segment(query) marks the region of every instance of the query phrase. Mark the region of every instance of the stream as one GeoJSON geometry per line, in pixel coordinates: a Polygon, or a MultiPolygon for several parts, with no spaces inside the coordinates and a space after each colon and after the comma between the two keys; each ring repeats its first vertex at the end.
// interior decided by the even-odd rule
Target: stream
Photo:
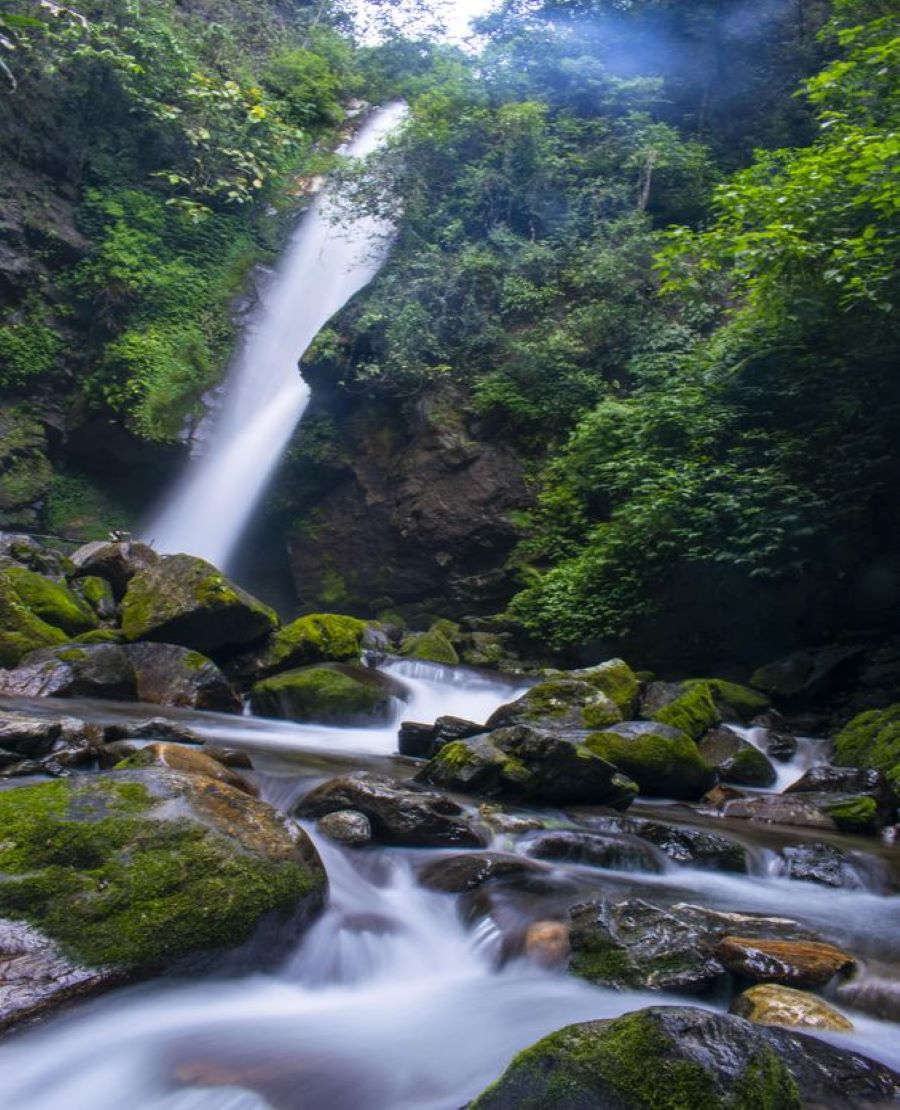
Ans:
{"type": "MultiPolygon", "coordinates": [[[[7,1110],[245,1110],[456,1110],[498,1076],[515,1053],[543,1035],[573,1022],[608,1017],[649,1005],[685,1002],[684,996],[604,989],[517,955],[509,940],[530,921],[559,917],[564,907],[601,893],[641,897],[660,905],[686,901],[715,909],[772,913],[796,919],[862,958],[873,969],[900,962],[900,897],[890,892],[890,852],[878,841],[791,828],[790,841],[824,840],[853,849],[855,880],[844,890],[780,878],[776,860],[788,832],[717,819],[676,803],[640,801],[628,813],[725,833],[752,848],[749,875],[701,870],[665,860],[657,874],[567,864],[549,864],[547,889],[524,897],[499,895],[478,908],[468,897],[430,892],[416,881],[422,864],[456,852],[421,849],[339,847],[305,824],[327,865],[331,897],[324,915],[286,950],[276,972],[255,970],[253,955],[186,982],[170,977],[116,991],[9,1039],[0,1050],[0,1104],[7,1110]]],[[[247,750],[262,797],[285,813],[315,784],[353,767],[408,777],[416,764],[395,754],[400,719],[431,721],[446,713],[479,721],[522,690],[517,680],[473,670],[402,661],[384,668],[410,691],[388,726],[349,729],[157,708],[220,745],[247,750]]],[[[898,1026],[836,1004],[855,1024],[855,1032],[824,1037],[900,1068],[898,1026]]],[[[108,721],[148,715],[145,707],[67,700],[65,711],[108,721]]],[[[808,740],[781,772],[780,790],[816,760],[821,745],[808,740]]],[[[572,812],[540,810],[545,826],[574,827],[598,812],[580,806],[572,812]]],[[[527,854],[529,834],[496,833],[490,849],[527,854]]],[[[29,704],[29,712],[59,713],[51,698],[29,704]]],[[[722,1009],[728,1001],[707,997],[696,1004],[722,1009]]]]}

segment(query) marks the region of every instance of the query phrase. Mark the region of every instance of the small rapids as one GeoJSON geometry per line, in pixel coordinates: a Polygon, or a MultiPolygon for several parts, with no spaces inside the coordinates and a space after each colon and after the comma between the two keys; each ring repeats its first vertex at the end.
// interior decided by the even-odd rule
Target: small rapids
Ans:
{"type": "MultiPolygon", "coordinates": [[[[296,943],[273,974],[225,966],[216,974],[181,982],[170,978],[116,991],[11,1039],[0,1051],[0,1106],[12,1110],[319,1110],[456,1110],[496,1078],[516,1052],[542,1036],[572,1022],[611,1017],[648,1005],[684,1003],[683,997],[605,989],[504,952],[503,923],[488,913],[461,913],[458,897],[425,890],[416,877],[422,865],[453,853],[380,847],[349,851],[323,839],[309,826],[330,876],[330,902],[323,916],[296,943]]],[[[348,753],[367,766],[396,774],[396,730],[401,717],[430,721],[447,713],[481,721],[522,689],[516,681],[467,670],[405,661],[387,664],[387,671],[409,690],[392,723],[370,729],[341,729],[183,712],[176,715],[205,736],[251,751],[263,797],[285,811],[316,781],[346,764],[348,753]]],[[[686,901],[719,909],[776,913],[821,928],[874,965],[900,960],[900,898],[869,889],[831,890],[769,873],[773,832],[754,842],[755,873],[743,876],[668,864],[660,873],[627,872],[559,863],[549,868],[581,895],[613,894],[667,904],[686,901]]],[[[900,1063],[896,1026],[852,1012],[856,1031],[828,1038],[897,1067],[900,1063]]],[[[693,811],[666,802],[632,807],[635,814],[689,825],[693,811]]],[[[492,848],[526,852],[528,840],[497,833],[492,848]]],[[[741,839],[737,823],[712,825],[698,816],[697,826],[741,839]]],[[[563,814],[543,813],[552,823],[571,824],[563,814]]],[[[69,710],[86,715],[90,705],[73,702],[69,710]]]]}

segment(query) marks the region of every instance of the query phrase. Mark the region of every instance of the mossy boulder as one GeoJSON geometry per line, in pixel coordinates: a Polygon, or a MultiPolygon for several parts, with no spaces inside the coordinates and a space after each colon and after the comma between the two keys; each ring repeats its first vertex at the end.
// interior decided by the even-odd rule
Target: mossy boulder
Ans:
{"type": "Polygon", "coordinates": [[[247,940],[265,917],[275,915],[286,923],[315,915],[323,904],[327,879],[317,853],[302,831],[284,822],[272,808],[221,782],[162,769],[120,771],[29,786],[0,793],[0,916],[30,923],[61,946],[67,957],[87,966],[157,967],[191,953],[236,946],[247,940]]]}
{"type": "Polygon", "coordinates": [[[682,682],[653,682],[648,685],[642,699],[642,716],[679,728],[697,741],[708,731],[724,721],[748,722],[768,708],[771,702],[766,695],[745,686],[719,679],[692,679],[682,682]]]}
{"type": "Polygon", "coordinates": [[[699,741],[698,750],[705,761],[715,767],[721,780],[729,783],[754,787],[769,787],[777,781],[777,773],[768,758],[754,745],[726,727],[712,729],[699,741]]]}
{"type": "Polygon", "coordinates": [[[98,624],[97,616],[86,602],[65,584],[23,567],[10,565],[3,568],[0,573],[24,606],[44,622],[65,632],[71,636],[96,628],[98,624]]]}
{"type": "Polygon", "coordinates": [[[255,684],[250,692],[253,711],[263,716],[347,726],[356,725],[375,725],[389,721],[394,715],[397,699],[404,700],[408,694],[402,685],[380,672],[356,665],[335,663],[300,668],[280,673],[255,684]]]}
{"type": "Polygon", "coordinates": [[[118,616],[117,602],[112,587],[108,581],[98,576],[89,575],[74,580],[73,588],[101,621],[115,621],[118,616]]]}
{"type": "Polygon", "coordinates": [[[298,666],[324,662],[358,660],[362,649],[362,642],[367,626],[365,622],[352,617],[335,614],[308,614],[278,629],[255,662],[257,676],[263,677],[298,666]]]}
{"type": "Polygon", "coordinates": [[[31,611],[22,601],[19,595],[5,576],[0,573],[0,664],[4,667],[15,667],[24,656],[37,649],[64,643],[70,638],[64,631],[49,624],[31,611]]]}
{"type": "Polygon", "coordinates": [[[722,719],[713,699],[711,692],[706,684],[699,684],[691,688],[687,688],[675,699],[653,713],[652,720],[674,727],[695,740],[699,740],[706,732],[717,725],[722,719]]]}
{"type": "Polygon", "coordinates": [[[489,717],[486,728],[490,729],[521,724],[563,733],[601,728],[618,723],[622,719],[620,709],[609,696],[592,684],[582,680],[570,678],[551,678],[534,686],[513,702],[501,706],[489,717]]]}
{"type": "Polygon", "coordinates": [[[570,1025],[519,1053],[500,1079],[470,1104],[470,1110],[648,1110],[797,1110],[803,1105],[836,1106],[889,1103],[893,1098],[896,1074],[869,1059],[794,1031],[754,1025],[742,1018],[690,1007],[652,1007],[610,1019],[570,1025]]]}
{"type": "Polygon", "coordinates": [[[117,602],[123,597],[130,581],[136,574],[158,563],[161,556],[151,547],[139,541],[92,541],[77,549],[71,556],[76,578],[98,577],[108,583],[117,602]]]}
{"type": "Polygon", "coordinates": [[[455,648],[441,626],[445,622],[440,622],[426,632],[409,634],[404,640],[400,649],[400,654],[404,657],[448,665],[459,665],[460,658],[455,648]]]}
{"type": "Polygon", "coordinates": [[[571,803],[602,804],[623,809],[629,805],[637,793],[636,784],[618,772],[615,766],[592,753],[583,745],[547,731],[523,725],[514,725],[444,745],[417,776],[417,781],[448,789],[490,797],[501,797],[561,804],[571,803]]]}
{"type": "Polygon", "coordinates": [[[587,749],[616,767],[637,783],[642,794],[686,800],[697,800],[714,784],[715,772],[702,758],[695,743],[683,732],[666,724],[634,721],[620,724],[604,731],[590,734],[584,742],[587,749]]]}
{"type": "Polygon", "coordinates": [[[900,795],[900,702],[884,709],[872,710],[857,715],[840,731],[835,740],[834,762],[840,765],[865,769],[872,768],[882,773],[895,795],[900,795]]]}
{"type": "Polygon", "coordinates": [[[181,645],[214,656],[228,656],[271,634],[280,623],[274,611],[230,581],[210,563],[192,556],[180,554],[165,557],[131,577],[121,605],[122,628],[129,640],[150,640],[181,645]]]}
{"type": "Polygon", "coordinates": [[[615,658],[591,666],[569,671],[551,671],[545,672],[547,679],[568,679],[587,683],[608,697],[619,709],[622,718],[627,719],[631,717],[636,709],[641,684],[638,676],[624,660],[615,658]]]}

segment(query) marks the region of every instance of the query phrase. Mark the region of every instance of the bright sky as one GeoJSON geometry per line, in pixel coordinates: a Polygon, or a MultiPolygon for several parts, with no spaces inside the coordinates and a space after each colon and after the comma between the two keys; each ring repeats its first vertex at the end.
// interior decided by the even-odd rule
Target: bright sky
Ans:
{"type": "Polygon", "coordinates": [[[447,19],[449,27],[450,37],[454,39],[464,39],[469,32],[469,23],[472,18],[485,14],[492,7],[492,0],[456,0],[446,5],[447,19]]]}

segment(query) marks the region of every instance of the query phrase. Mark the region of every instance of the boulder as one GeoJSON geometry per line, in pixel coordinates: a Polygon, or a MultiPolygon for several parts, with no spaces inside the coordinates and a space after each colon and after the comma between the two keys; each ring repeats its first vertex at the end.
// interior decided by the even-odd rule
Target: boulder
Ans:
{"type": "Polygon", "coordinates": [[[798,746],[797,737],[784,732],[770,729],[767,734],[765,742],[768,755],[779,762],[790,762],[796,754],[798,746]]]}
{"type": "Polygon", "coordinates": [[[122,629],[129,640],[148,640],[181,645],[212,656],[229,656],[271,634],[280,623],[274,611],[230,581],[207,561],[192,556],[180,554],[163,557],[131,577],[121,605],[122,629]]]}
{"type": "Polygon", "coordinates": [[[0,915],[38,929],[80,968],[121,968],[133,976],[185,957],[243,944],[264,920],[294,938],[298,922],[308,920],[321,910],[327,889],[324,870],[312,844],[300,829],[284,821],[272,808],[223,783],[204,777],[158,768],[122,771],[26,786],[0,793],[0,915]]]}
{"type": "Polygon", "coordinates": [[[483,847],[485,839],[467,819],[461,806],[441,794],[426,790],[413,784],[401,783],[382,775],[360,772],[351,776],[330,780],[311,791],[299,804],[296,811],[299,817],[317,819],[336,811],[351,809],[363,813],[372,824],[373,836],[378,842],[408,846],[461,847],[483,847]]]}
{"type": "Polygon", "coordinates": [[[24,656],[40,648],[65,643],[70,637],[60,629],[49,624],[31,611],[24,603],[5,575],[0,574],[0,667],[15,667],[24,656]]]}
{"type": "Polygon", "coordinates": [[[395,714],[397,701],[407,699],[406,688],[382,672],[353,664],[334,663],[316,665],[283,672],[255,684],[251,691],[251,704],[254,712],[262,716],[346,726],[357,725],[375,725],[388,722],[395,714]]]}
{"type": "Polygon", "coordinates": [[[806,842],[784,847],[781,851],[780,873],[789,879],[815,883],[819,885],[840,889],[865,889],[857,869],[853,864],[851,854],[843,849],[823,842],[806,842]]]}
{"type": "Polygon", "coordinates": [[[640,688],[640,679],[623,659],[614,658],[595,665],[566,672],[547,672],[547,677],[564,678],[587,683],[607,696],[619,709],[621,719],[629,719],[636,710],[640,688]]]}
{"type": "Polygon", "coordinates": [[[72,636],[97,628],[98,621],[95,613],[83,598],[78,595],[63,582],[55,580],[21,566],[10,565],[0,569],[0,576],[27,609],[42,621],[72,636]]]}
{"type": "Polygon", "coordinates": [[[102,751],[102,730],[97,726],[73,717],[41,718],[11,712],[0,714],[0,776],[7,778],[29,774],[44,773],[56,776],[70,773],[68,769],[97,761],[102,751]]]}
{"type": "Polygon", "coordinates": [[[603,832],[623,834],[636,837],[653,845],[673,861],[679,864],[706,869],[745,873],[748,869],[748,857],[746,848],[737,841],[687,826],[677,826],[630,816],[592,816],[581,819],[591,827],[603,832]]]}
{"type": "Polygon", "coordinates": [[[144,643],[122,645],[104,644],[94,645],[76,644],[40,649],[27,655],[15,669],[0,673],[0,693],[31,697],[92,697],[235,712],[241,712],[241,700],[216,665],[198,653],[177,645],[144,643]]]}
{"type": "Polygon", "coordinates": [[[116,770],[138,769],[152,767],[163,767],[186,774],[197,775],[215,780],[255,797],[258,792],[247,780],[201,750],[183,747],[178,744],[161,742],[147,745],[115,765],[116,770]]]}
{"type": "Polygon", "coordinates": [[[779,795],[767,795],[734,799],[725,803],[722,812],[725,817],[731,819],[742,819],[765,824],[776,824],[834,830],[837,826],[834,820],[809,800],[801,796],[779,795]]]}
{"type": "Polygon", "coordinates": [[[636,838],[560,830],[543,833],[528,844],[529,854],[539,859],[555,862],[561,861],[613,870],[660,873],[663,869],[656,855],[648,845],[642,843],[636,838]]]}
{"type": "MultiPolygon", "coordinates": [[[[101,621],[112,622],[118,619],[118,605],[112,587],[109,582],[100,577],[88,575],[74,580],[73,588],[79,597],[89,606],[92,611],[101,621]]],[[[90,635],[98,630],[94,629],[85,634],[90,635]]]]}
{"type": "Polygon", "coordinates": [[[899,1077],[889,1069],[862,1056],[793,1030],[756,1025],[742,1018],[691,1007],[651,1007],[614,1018],[571,1025],[547,1037],[517,1055],[501,1077],[470,1104],[469,1110],[587,1110],[603,1107],[607,1110],[750,1110],[799,1110],[801,1105],[840,1108],[868,1104],[883,1106],[892,1103],[899,1077]]]}
{"type": "Polygon", "coordinates": [[[498,833],[510,836],[518,836],[527,832],[534,831],[545,827],[545,821],[537,816],[524,816],[507,813],[502,806],[496,803],[481,803],[478,808],[479,815],[483,823],[498,833]]]}
{"type": "Polygon", "coordinates": [[[487,734],[446,744],[418,774],[417,780],[447,789],[494,797],[498,796],[554,803],[603,804],[626,809],[637,792],[635,785],[617,771],[616,767],[595,755],[583,745],[536,728],[520,726],[498,728],[487,734]]]}
{"type": "Polygon", "coordinates": [[[698,750],[705,761],[716,768],[720,779],[729,783],[754,787],[769,787],[777,781],[777,773],[767,757],[751,743],[728,728],[722,727],[709,731],[698,743],[698,750]]]}
{"type": "Polygon", "coordinates": [[[642,714],[662,723],[678,728],[696,740],[723,721],[746,722],[767,709],[770,701],[766,696],[747,687],[720,679],[699,679],[676,683],[650,683],[642,703],[642,714]]]}
{"type": "Polygon", "coordinates": [[[856,962],[853,956],[832,945],[820,942],[761,938],[750,938],[728,934],[720,940],[715,949],[715,956],[727,969],[735,974],[761,982],[771,982],[800,987],[820,987],[825,985],[839,972],[852,969],[856,962]]]}
{"type": "Polygon", "coordinates": [[[883,709],[871,710],[860,714],[852,719],[836,737],[834,762],[842,766],[866,769],[872,768],[880,772],[895,795],[900,796],[900,702],[883,709]]]}
{"type": "Polygon", "coordinates": [[[590,735],[584,742],[586,749],[613,765],[637,783],[642,794],[686,800],[698,799],[714,784],[714,771],[701,757],[694,742],[684,733],[674,727],[653,722],[631,721],[590,735]]]}
{"type": "Polygon", "coordinates": [[[440,627],[433,627],[430,631],[411,634],[404,639],[400,649],[400,655],[413,659],[417,659],[447,665],[458,665],[460,661],[459,655],[448,637],[440,627]]]}
{"type": "Polygon", "coordinates": [[[363,649],[363,639],[368,627],[365,622],[352,617],[335,614],[311,614],[301,617],[275,631],[264,648],[236,661],[241,671],[260,679],[282,671],[316,663],[329,662],[358,661],[363,649]]]}
{"type": "Polygon", "coordinates": [[[342,810],[325,814],[317,822],[317,830],[332,841],[350,847],[360,847],[372,841],[373,835],[371,822],[365,814],[354,810],[342,810]]]}
{"type": "Polygon", "coordinates": [[[479,853],[469,853],[436,859],[425,865],[419,872],[419,882],[429,889],[445,893],[462,893],[476,889],[487,883],[501,882],[518,888],[528,890],[535,886],[535,879],[539,888],[546,874],[546,869],[520,856],[491,852],[479,853]]]}
{"type": "Polygon", "coordinates": [[[106,725],[103,730],[104,740],[108,743],[125,739],[142,740],[169,741],[181,744],[192,744],[201,745],[205,743],[204,738],[181,722],[164,717],[153,717],[106,725]]]}
{"type": "Polygon", "coordinates": [[[398,749],[400,754],[420,758],[429,758],[435,754],[440,747],[457,740],[470,738],[485,732],[485,726],[468,720],[451,716],[441,716],[431,725],[414,722],[402,722],[398,736],[398,749]]]}
{"type": "Polygon", "coordinates": [[[705,922],[658,907],[639,899],[615,901],[605,899],[573,906],[570,911],[571,973],[597,984],[617,989],[640,989],[703,992],[724,976],[725,968],[713,953],[705,922]]]}
{"type": "Polygon", "coordinates": [[[95,541],[86,544],[76,550],[71,556],[78,578],[94,577],[105,580],[110,586],[117,601],[125,595],[130,580],[137,574],[159,563],[159,555],[147,544],[137,541],[113,542],[95,541]]]}
{"type": "Polygon", "coordinates": [[[571,678],[560,678],[539,683],[513,702],[500,706],[489,718],[486,725],[487,730],[520,724],[562,733],[600,728],[621,721],[621,712],[608,696],[589,683],[571,678]]]}
{"type": "Polygon", "coordinates": [[[730,1012],[757,1024],[816,1029],[838,1032],[852,1031],[854,1027],[850,1021],[820,998],[810,993],[775,984],[760,984],[746,990],[735,999],[730,1008],[730,1012]]]}

